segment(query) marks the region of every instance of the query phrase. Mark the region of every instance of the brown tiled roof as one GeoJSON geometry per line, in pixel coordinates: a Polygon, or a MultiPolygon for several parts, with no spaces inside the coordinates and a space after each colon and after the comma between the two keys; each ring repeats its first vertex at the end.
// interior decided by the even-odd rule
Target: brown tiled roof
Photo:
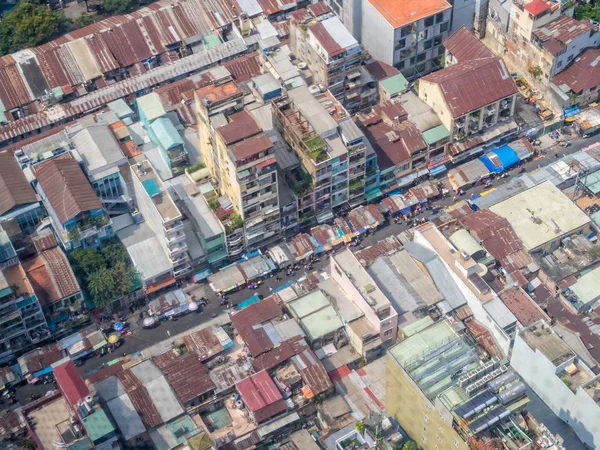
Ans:
{"type": "Polygon", "coordinates": [[[35,248],[36,252],[38,254],[44,251],[58,246],[55,235],[52,231],[48,230],[46,232],[32,238],[32,242],[35,248]]]}
{"type": "Polygon", "coordinates": [[[552,79],[552,82],[557,86],[565,85],[575,93],[580,94],[583,90],[593,88],[600,85],[600,49],[596,48],[586,49],[579,57],[578,56],[570,66],[552,79]]]}
{"type": "Polygon", "coordinates": [[[269,138],[263,133],[250,137],[229,147],[231,153],[235,156],[236,160],[242,160],[266,151],[273,146],[273,145],[269,138]]]}
{"type": "Polygon", "coordinates": [[[195,353],[189,353],[180,357],[175,356],[171,350],[153,358],[154,362],[163,372],[166,376],[168,382],[174,391],[181,403],[185,404],[202,395],[214,389],[215,385],[209,376],[208,371],[200,361],[195,353]]]}
{"type": "Polygon", "coordinates": [[[396,75],[401,73],[400,71],[394,67],[380,61],[375,61],[370,63],[365,66],[367,70],[376,81],[380,81],[396,75]]]}
{"type": "Polygon", "coordinates": [[[475,59],[484,58],[493,56],[492,52],[478,39],[474,37],[468,29],[463,25],[445,41],[444,46],[459,62],[463,62],[475,59]]]}
{"type": "Polygon", "coordinates": [[[549,321],[549,319],[523,290],[515,287],[510,287],[499,293],[499,295],[502,301],[515,316],[522,325],[526,327],[542,319],[549,321]]]}
{"type": "Polygon", "coordinates": [[[54,247],[26,261],[23,261],[22,265],[33,288],[42,306],[48,306],[62,299],[80,292],[80,288],[65,254],[59,247],[54,247]]]}
{"type": "Polygon", "coordinates": [[[16,206],[37,202],[35,194],[31,186],[28,182],[12,152],[2,152],[0,155],[0,214],[4,214],[16,206]]]}
{"type": "Polygon", "coordinates": [[[502,60],[493,56],[467,60],[450,66],[423,77],[421,81],[438,84],[452,116],[456,118],[489,104],[517,93],[517,88],[508,69],[502,60]]]}
{"type": "Polygon", "coordinates": [[[36,175],[39,183],[42,188],[49,203],[52,207],[61,224],[63,224],[81,212],[93,210],[102,208],[101,203],[75,159],[69,158],[63,159],[54,159],[44,164],[37,170],[36,175]]]}
{"type": "Polygon", "coordinates": [[[230,145],[255,135],[262,131],[254,119],[248,111],[243,110],[229,116],[229,123],[218,128],[218,131],[227,145],[230,145]]]}

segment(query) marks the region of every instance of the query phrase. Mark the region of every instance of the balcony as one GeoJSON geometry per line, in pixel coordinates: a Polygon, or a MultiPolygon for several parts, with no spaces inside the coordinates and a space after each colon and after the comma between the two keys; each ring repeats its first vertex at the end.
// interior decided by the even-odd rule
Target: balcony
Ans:
{"type": "Polygon", "coordinates": [[[165,232],[167,237],[171,236],[180,231],[183,231],[184,227],[183,222],[179,221],[176,222],[168,226],[164,226],[165,232]]]}
{"type": "Polygon", "coordinates": [[[171,259],[174,267],[176,267],[180,266],[189,262],[189,258],[187,254],[186,254],[176,257],[171,256],[171,259]]]}
{"type": "Polygon", "coordinates": [[[497,110],[496,109],[495,105],[489,105],[486,107],[486,111],[487,115],[491,115],[495,114],[497,110]]]}
{"type": "Polygon", "coordinates": [[[167,240],[169,244],[173,244],[179,242],[181,242],[185,240],[185,233],[178,233],[176,234],[171,236],[167,235],[167,240]]]}

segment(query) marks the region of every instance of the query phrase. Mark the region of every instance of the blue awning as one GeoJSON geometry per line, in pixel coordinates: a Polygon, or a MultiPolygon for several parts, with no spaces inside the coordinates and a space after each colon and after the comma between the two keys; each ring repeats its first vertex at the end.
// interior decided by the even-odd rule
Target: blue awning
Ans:
{"type": "Polygon", "coordinates": [[[411,212],[411,207],[407,207],[402,209],[401,208],[400,213],[405,214],[409,214],[407,213],[411,212]]]}
{"type": "Polygon", "coordinates": [[[260,298],[257,296],[259,295],[254,295],[254,296],[242,302],[237,305],[240,309],[243,309],[244,308],[260,301],[260,298]]]}
{"type": "Polygon", "coordinates": [[[273,289],[273,293],[276,293],[282,290],[287,288],[293,284],[294,284],[295,280],[289,280],[289,281],[276,288],[273,289]]]}
{"type": "Polygon", "coordinates": [[[433,168],[429,171],[432,176],[434,176],[442,173],[446,171],[447,169],[447,167],[443,164],[440,165],[433,168]]]}
{"type": "Polygon", "coordinates": [[[564,110],[563,114],[565,119],[568,118],[572,117],[580,113],[581,111],[579,107],[580,106],[574,106],[570,108],[564,110]]]}
{"type": "Polygon", "coordinates": [[[207,268],[195,274],[192,280],[197,283],[205,279],[212,274],[212,270],[209,268],[207,268]]]}
{"type": "Polygon", "coordinates": [[[508,145],[505,145],[493,151],[500,160],[504,169],[506,169],[518,163],[519,162],[519,158],[515,151],[508,145]]]}

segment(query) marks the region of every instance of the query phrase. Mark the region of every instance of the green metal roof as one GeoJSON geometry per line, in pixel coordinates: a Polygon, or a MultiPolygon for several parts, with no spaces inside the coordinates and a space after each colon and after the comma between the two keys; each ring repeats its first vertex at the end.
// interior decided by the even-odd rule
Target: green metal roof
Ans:
{"type": "Polygon", "coordinates": [[[447,138],[451,135],[444,125],[440,125],[430,129],[422,133],[423,138],[427,144],[432,144],[446,138],[447,138]]]}
{"type": "Polygon", "coordinates": [[[166,112],[162,104],[160,97],[156,93],[152,92],[152,93],[146,95],[138,98],[137,100],[138,109],[145,115],[146,119],[150,122],[166,114],[166,112]]]}
{"type": "Polygon", "coordinates": [[[389,350],[390,355],[395,359],[400,366],[404,367],[405,365],[430,352],[434,349],[440,347],[442,343],[446,342],[457,337],[455,333],[445,321],[439,321],[396,345],[389,350]]]}
{"type": "Polygon", "coordinates": [[[600,193],[600,172],[595,172],[586,176],[584,180],[584,184],[592,193],[596,195],[596,194],[600,193]]]}
{"type": "Polygon", "coordinates": [[[402,92],[406,89],[408,82],[405,77],[401,74],[397,74],[380,82],[382,87],[390,96],[393,95],[398,94],[402,92]]]}
{"type": "Polygon", "coordinates": [[[198,429],[193,421],[190,416],[186,415],[179,419],[174,421],[166,425],[174,440],[177,444],[181,444],[186,440],[186,436],[197,433],[198,429]]]}
{"type": "Polygon", "coordinates": [[[176,146],[184,144],[182,139],[178,132],[175,128],[171,120],[165,117],[161,117],[154,121],[151,125],[152,130],[156,136],[159,142],[163,149],[167,150],[176,146]]]}
{"type": "Polygon", "coordinates": [[[375,199],[383,195],[380,189],[376,188],[375,188],[366,192],[365,197],[366,201],[370,201],[375,199]]]}
{"type": "Polygon", "coordinates": [[[86,417],[81,420],[86,430],[89,437],[95,442],[107,435],[114,432],[115,429],[108,418],[106,414],[103,409],[98,409],[97,411],[86,417]]]}
{"type": "Polygon", "coordinates": [[[570,286],[570,289],[576,294],[578,298],[584,305],[594,301],[600,297],[600,267],[591,271],[578,279],[576,283],[570,286]]]}
{"type": "Polygon", "coordinates": [[[222,43],[220,39],[215,33],[208,35],[203,38],[203,41],[206,49],[209,49],[213,47],[217,46],[222,43]]]}

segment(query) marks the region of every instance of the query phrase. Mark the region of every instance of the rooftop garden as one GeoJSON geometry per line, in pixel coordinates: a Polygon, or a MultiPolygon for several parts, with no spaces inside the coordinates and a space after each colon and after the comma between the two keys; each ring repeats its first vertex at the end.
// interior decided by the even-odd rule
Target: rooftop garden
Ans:
{"type": "Polygon", "coordinates": [[[327,160],[329,157],[324,147],[324,141],[318,136],[313,137],[304,139],[303,141],[306,146],[308,154],[311,158],[311,159],[317,163],[319,163],[327,160]]]}
{"type": "Polygon", "coordinates": [[[298,169],[294,169],[286,174],[286,180],[296,196],[300,198],[304,196],[312,186],[313,181],[311,176],[306,172],[302,170],[298,169]]]}
{"type": "Polygon", "coordinates": [[[228,220],[226,224],[225,224],[229,232],[232,232],[240,228],[244,225],[244,221],[238,213],[234,213],[230,215],[228,220]]]}
{"type": "Polygon", "coordinates": [[[200,162],[199,163],[191,165],[186,167],[185,171],[189,174],[196,172],[202,169],[206,168],[206,166],[204,163],[200,162]]]}

